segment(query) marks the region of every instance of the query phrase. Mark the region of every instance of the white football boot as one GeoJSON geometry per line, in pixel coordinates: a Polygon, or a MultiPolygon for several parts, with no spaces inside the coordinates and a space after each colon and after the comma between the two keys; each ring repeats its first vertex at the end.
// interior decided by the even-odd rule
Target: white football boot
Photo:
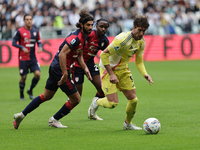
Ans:
{"type": "Polygon", "coordinates": [[[97,109],[98,111],[98,106],[96,101],[100,98],[96,97],[94,97],[90,106],[88,110],[88,117],[89,119],[98,120],[103,120],[103,119],[99,117],[96,113],[97,109]]]}
{"type": "Polygon", "coordinates": [[[124,130],[142,130],[142,128],[140,127],[135,126],[137,125],[130,123],[132,124],[126,124],[128,123],[124,122],[123,127],[124,130]]]}
{"type": "Polygon", "coordinates": [[[57,120],[53,117],[52,116],[49,120],[48,125],[52,127],[61,128],[67,128],[67,126],[62,125],[59,120],[57,120]]]}
{"type": "Polygon", "coordinates": [[[14,114],[14,119],[13,124],[15,129],[18,129],[19,126],[24,117],[25,117],[23,113],[21,111],[20,113],[14,114]]]}

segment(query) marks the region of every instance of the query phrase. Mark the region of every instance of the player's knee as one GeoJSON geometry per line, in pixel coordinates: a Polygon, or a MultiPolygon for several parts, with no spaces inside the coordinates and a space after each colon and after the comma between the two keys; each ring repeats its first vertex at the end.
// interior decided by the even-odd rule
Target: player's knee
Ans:
{"type": "Polygon", "coordinates": [[[40,71],[36,71],[34,74],[34,77],[39,80],[41,75],[40,71]]]}
{"type": "Polygon", "coordinates": [[[25,81],[27,77],[27,75],[23,75],[22,77],[21,75],[21,81],[25,82],[25,81]]]}
{"type": "Polygon", "coordinates": [[[138,98],[136,96],[134,99],[130,100],[129,101],[133,104],[137,104],[138,102],[138,98]]]}

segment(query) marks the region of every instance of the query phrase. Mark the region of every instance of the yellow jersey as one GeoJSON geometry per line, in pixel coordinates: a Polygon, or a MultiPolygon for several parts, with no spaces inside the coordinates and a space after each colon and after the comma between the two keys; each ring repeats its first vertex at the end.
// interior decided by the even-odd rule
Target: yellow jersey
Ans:
{"type": "MultiPolygon", "coordinates": [[[[109,59],[110,65],[113,70],[119,70],[123,69],[128,68],[128,63],[134,54],[135,54],[135,62],[137,67],[139,71],[143,76],[147,73],[143,63],[143,54],[145,47],[145,41],[143,37],[141,40],[136,41],[132,36],[132,31],[128,31],[130,32],[123,32],[116,36],[112,42],[108,47],[109,53],[109,59]]],[[[105,69],[105,68],[100,58],[100,61],[99,66],[105,69]]]]}

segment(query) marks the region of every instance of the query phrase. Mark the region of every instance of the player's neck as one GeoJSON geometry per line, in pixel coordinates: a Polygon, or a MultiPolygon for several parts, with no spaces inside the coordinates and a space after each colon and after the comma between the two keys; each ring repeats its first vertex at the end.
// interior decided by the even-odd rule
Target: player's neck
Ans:
{"type": "Polygon", "coordinates": [[[102,35],[97,33],[99,32],[95,31],[96,35],[98,38],[102,38],[104,36],[102,35]]]}
{"type": "Polygon", "coordinates": [[[133,40],[134,38],[134,34],[132,30],[131,33],[133,40]]]}
{"type": "Polygon", "coordinates": [[[23,26],[27,29],[29,30],[33,27],[32,26],[28,27],[29,26],[23,26]]]}

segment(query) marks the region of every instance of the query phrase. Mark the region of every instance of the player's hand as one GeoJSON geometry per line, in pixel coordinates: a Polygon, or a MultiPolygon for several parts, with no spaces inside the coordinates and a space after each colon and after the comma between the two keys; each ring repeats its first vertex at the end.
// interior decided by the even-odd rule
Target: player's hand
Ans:
{"type": "Polygon", "coordinates": [[[22,50],[26,53],[29,53],[28,49],[24,47],[22,50]]]}
{"type": "Polygon", "coordinates": [[[63,74],[60,80],[61,81],[58,81],[57,85],[59,86],[66,82],[68,78],[68,73],[67,72],[63,74]]]}
{"type": "Polygon", "coordinates": [[[151,76],[147,74],[145,75],[144,76],[147,81],[149,81],[149,83],[150,85],[155,83],[153,82],[151,76]]]}
{"type": "Polygon", "coordinates": [[[41,53],[43,51],[42,47],[39,47],[37,53],[41,53]]]}
{"type": "Polygon", "coordinates": [[[108,77],[110,78],[110,82],[114,84],[118,83],[119,81],[116,75],[114,74],[112,74],[108,77]]]}
{"type": "Polygon", "coordinates": [[[85,70],[86,77],[87,75],[88,80],[92,81],[92,77],[89,70],[88,69],[87,67],[85,70]]]}

